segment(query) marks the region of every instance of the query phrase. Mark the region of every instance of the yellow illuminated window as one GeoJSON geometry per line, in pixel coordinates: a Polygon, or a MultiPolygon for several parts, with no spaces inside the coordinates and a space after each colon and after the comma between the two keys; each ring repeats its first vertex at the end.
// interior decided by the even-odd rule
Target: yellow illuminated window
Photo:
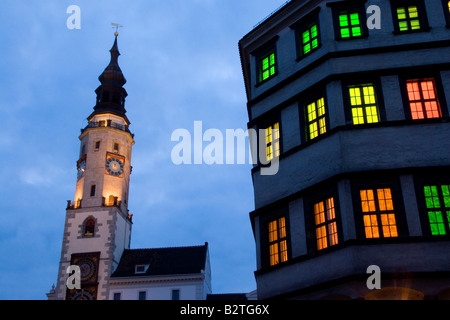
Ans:
{"type": "Polygon", "coordinates": [[[374,85],[370,84],[363,84],[365,85],[350,86],[349,91],[350,103],[352,120],[354,125],[370,123],[376,123],[380,121],[379,111],[378,108],[374,85]]]}
{"type": "Polygon", "coordinates": [[[366,238],[379,238],[382,236],[385,238],[394,237],[398,237],[397,225],[393,202],[391,188],[384,188],[382,189],[375,189],[361,190],[360,195],[364,226],[366,238]]]}
{"type": "Polygon", "coordinates": [[[278,157],[280,154],[280,133],[279,122],[278,122],[273,125],[268,127],[265,131],[266,141],[266,160],[269,161],[273,159],[274,157],[278,157]]]}
{"type": "Polygon", "coordinates": [[[333,196],[323,201],[314,204],[314,216],[316,231],[317,249],[322,250],[334,245],[338,244],[338,236],[336,218],[334,200],[333,196]]]}
{"type": "Polygon", "coordinates": [[[288,260],[287,248],[286,227],[286,222],[284,217],[282,217],[272,221],[268,223],[269,247],[269,254],[270,266],[273,266],[288,260]]]}
{"type": "Polygon", "coordinates": [[[327,129],[326,126],[325,112],[326,113],[325,107],[325,103],[324,98],[321,98],[316,101],[307,105],[306,108],[306,114],[307,122],[306,126],[307,132],[307,140],[311,140],[326,132],[327,129]]]}
{"type": "Polygon", "coordinates": [[[419,16],[419,11],[417,6],[409,6],[407,7],[401,7],[397,8],[396,12],[397,12],[398,27],[399,31],[403,31],[420,30],[421,28],[419,16]]]}

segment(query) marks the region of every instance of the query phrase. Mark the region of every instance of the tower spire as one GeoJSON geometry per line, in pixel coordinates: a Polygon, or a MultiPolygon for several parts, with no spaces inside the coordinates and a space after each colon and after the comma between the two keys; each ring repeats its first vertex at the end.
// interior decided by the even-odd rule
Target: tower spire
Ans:
{"type": "Polygon", "coordinates": [[[110,61],[108,65],[99,77],[99,80],[101,84],[96,90],[97,97],[96,104],[94,107],[94,111],[88,118],[89,121],[93,116],[105,113],[111,113],[123,117],[125,121],[129,124],[129,122],[126,116],[125,104],[125,100],[127,93],[123,87],[126,82],[126,80],[120,68],[118,61],[120,54],[118,47],[118,32],[116,31],[113,45],[110,50],[110,61]]]}

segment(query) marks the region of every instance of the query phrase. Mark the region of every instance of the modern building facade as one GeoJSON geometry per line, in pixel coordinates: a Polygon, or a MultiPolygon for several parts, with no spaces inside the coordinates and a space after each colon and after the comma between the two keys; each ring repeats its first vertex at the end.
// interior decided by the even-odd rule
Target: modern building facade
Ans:
{"type": "Polygon", "coordinates": [[[264,161],[252,168],[255,203],[255,209],[250,215],[256,246],[257,269],[255,274],[259,299],[277,298],[294,299],[450,299],[450,259],[447,253],[450,246],[450,1],[436,0],[385,0],[323,1],[292,0],[268,17],[240,40],[239,47],[248,104],[249,128],[266,131],[266,141],[259,143],[268,162],[278,156],[280,170],[274,175],[261,175],[264,161]],[[381,272],[381,290],[373,290],[367,284],[369,266],[377,266],[381,272]]]}
{"type": "Polygon", "coordinates": [[[123,87],[126,81],[118,63],[119,53],[116,34],[114,45],[110,51],[111,57],[110,63],[99,78],[101,84],[95,91],[97,96],[95,108],[88,118],[88,126],[81,130],[79,159],[77,161],[77,175],[74,201],[68,201],[57,283],[47,296],[51,300],[111,300],[115,299],[140,300],[152,299],[157,300],[204,300],[211,291],[211,276],[208,243],[200,246],[146,249],[130,249],[132,217],[128,209],[128,201],[131,170],[131,159],[134,136],[129,129],[130,122],[126,115],[125,100],[127,93],[123,87]],[[68,278],[76,272],[70,266],[79,266],[79,288],[72,286],[77,283],[74,277],[68,286],[68,278]]]}

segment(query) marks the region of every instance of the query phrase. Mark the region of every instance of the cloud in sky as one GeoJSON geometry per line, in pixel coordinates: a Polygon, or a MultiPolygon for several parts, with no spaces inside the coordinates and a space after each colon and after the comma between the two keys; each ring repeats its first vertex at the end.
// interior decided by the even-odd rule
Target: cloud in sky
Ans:
{"type": "Polygon", "coordinates": [[[285,0],[140,0],[126,1],[48,0],[44,1],[2,0],[0,4],[0,75],[0,108],[1,112],[0,141],[0,172],[3,182],[0,186],[0,299],[46,299],[45,294],[56,280],[63,232],[66,200],[73,199],[76,181],[75,164],[79,154],[78,136],[94,106],[98,77],[109,62],[109,51],[114,39],[111,21],[125,26],[119,30],[120,65],[128,82],[125,87],[129,94],[126,106],[136,142],[132,157],[133,173],[131,179],[129,206],[133,215],[132,248],[198,245],[207,241],[210,245],[214,293],[254,291],[255,249],[248,213],[253,210],[253,190],[249,165],[174,165],[170,158],[172,148],[176,143],[170,141],[172,132],[180,127],[192,130],[194,121],[203,121],[204,130],[210,128],[227,129],[246,128],[247,118],[246,102],[237,42],[260,20],[285,0]],[[73,3],[81,8],[81,30],[68,30],[66,8],[73,3]]]}

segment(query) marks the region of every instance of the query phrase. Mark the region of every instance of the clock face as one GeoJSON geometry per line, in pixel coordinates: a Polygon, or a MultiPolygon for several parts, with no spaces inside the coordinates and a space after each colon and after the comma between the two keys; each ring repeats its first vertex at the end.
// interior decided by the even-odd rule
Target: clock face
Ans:
{"type": "Polygon", "coordinates": [[[90,259],[83,259],[78,262],[79,268],[80,266],[81,280],[84,281],[89,280],[94,274],[96,270],[96,267],[94,262],[90,259]]]}
{"type": "Polygon", "coordinates": [[[106,162],[106,169],[108,173],[114,176],[120,176],[123,172],[124,167],[122,161],[117,158],[111,157],[112,158],[108,158],[106,162]]]}
{"type": "Polygon", "coordinates": [[[94,300],[94,297],[91,292],[83,290],[76,293],[71,296],[71,300],[94,300]]]}
{"type": "Polygon", "coordinates": [[[86,161],[84,160],[80,162],[77,171],[78,169],[77,175],[77,179],[81,179],[84,175],[86,166],[86,161]]]}

